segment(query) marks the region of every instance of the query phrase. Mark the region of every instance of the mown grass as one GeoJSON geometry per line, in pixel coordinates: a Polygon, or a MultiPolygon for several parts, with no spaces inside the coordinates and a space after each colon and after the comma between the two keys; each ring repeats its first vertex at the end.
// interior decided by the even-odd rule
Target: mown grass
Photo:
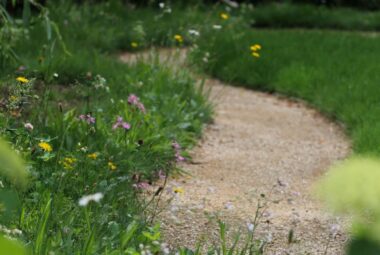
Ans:
{"type": "Polygon", "coordinates": [[[378,62],[380,55],[380,36],[369,36],[357,33],[297,30],[252,30],[240,27],[239,29],[226,29],[218,32],[209,37],[204,37],[199,43],[199,50],[194,53],[195,61],[200,62],[205,52],[209,52],[211,56],[209,63],[203,64],[203,68],[212,75],[235,84],[265,91],[276,92],[293,97],[304,99],[312,105],[326,114],[345,124],[348,133],[352,139],[355,152],[360,153],[380,153],[380,121],[378,117],[380,112],[379,98],[380,69],[378,62]],[[261,58],[254,58],[251,54],[250,46],[255,43],[262,44],[261,58]]]}
{"type": "Polygon", "coordinates": [[[251,22],[254,27],[275,28],[323,28],[347,30],[370,31],[376,31],[380,30],[380,12],[376,11],[361,11],[356,9],[344,8],[331,8],[324,6],[319,6],[303,4],[292,4],[284,2],[286,3],[276,3],[256,6],[250,14],[246,16],[251,22]]]}

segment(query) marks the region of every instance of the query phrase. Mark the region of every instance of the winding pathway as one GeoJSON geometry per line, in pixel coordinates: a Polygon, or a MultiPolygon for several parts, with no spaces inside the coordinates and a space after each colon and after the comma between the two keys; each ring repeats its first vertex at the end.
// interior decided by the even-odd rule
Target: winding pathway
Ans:
{"type": "MultiPolygon", "coordinates": [[[[228,225],[245,228],[246,223],[254,220],[258,199],[267,204],[257,225],[257,235],[270,241],[265,254],[343,254],[343,247],[346,237],[343,230],[336,229],[337,224],[343,226],[347,220],[336,218],[325,212],[319,202],[313,199],[311,195],[312,186],[317,180],[334,161],[344,158],[350,153],[350,144],[339,127],[302,103],[292,101],[268,94],[231,86],[214,79],[206,79],[205,84],[211,91],[210,97],[215,106],[214,122],[205,128],[203,138],[191,152],[192,162],[181,165],[192,177],[180,177],[170,180],[168,187],[182,187],[185,193],[176,195],[175,198],[159,217],[166,240],[172,247],[181,246],[194,247],[199,240],[206,238],[208,243],[218,239],[218,230],[214,218],[222,218],[228,225]],[[331,231],[332,227],[336,235],[332,238],[331,231]],[[289,235],[293,236],[289,244],[289,235]],[[326,253],[327,242],[329,247],[326,253]]],[[[159,54],[162,61],[177,67],[184,66],[186,51],[160,50],[159,54]]],[[[126,54],[121,56],[122,60],[132,62],[139,58],[135,55],[126,54]]],[[[150,54],[144,53],[140,56],[145,57],[150,54]]]]}

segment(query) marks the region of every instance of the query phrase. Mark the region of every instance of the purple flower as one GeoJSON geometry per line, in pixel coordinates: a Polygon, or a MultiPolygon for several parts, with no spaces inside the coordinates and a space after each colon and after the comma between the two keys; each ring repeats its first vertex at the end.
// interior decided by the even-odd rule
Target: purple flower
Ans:
{"type": "Polygon", "coordinates": [[[175,157],[177,162],[185,161],[185,158],[182,156],[181,156],[179,152],[176,152],[175,157]]]}
{"type": "Polygon", "coordinates": [[[140,111],[144,113],[146,112],[145,107],[140,101],[140,99],[134,94],[130,94],[132,95],[129,95],[128,99],[128,103],[137,107],[140,111]]]}
{"type": "Polygon", "coordinates": [[[128,99],[128,103],[134,105],[135,105],[139,102],[139,98],[134,94],[130,94],[132,95],[129,95],[128,99]]]}
{"type": "Polygon", "coordinates": [[[117,121],[113,124],[112,129],[122,128],[126,130],[129,130],[131,127],[132,126],[128,123],[124,121],[122,117],[118,116],[117,119],[117,121]]]}
{"type": "Polygon", "coordinates": [[[166,177],[166,176],[163,170],[159,170],[158,173],[159,180],[160,179],[165,179],[166,177]]]}
{"type": "Polygon", "coordinates": [[[172,147],[175,151],[175,157],[177,162],[185,161],[185,159],[182,155],[181,157],[180,151],[181,153],[181,146],[175,141],[172,142],[172,147]]]}
{"type": "Polygon", "coordinates": [[[138,104],[137,102],[137,107],[141,112],[145,113],[146,112],[145,107],[140,101],[138,104]]]}
{"type": "Polygon", "coordinates": [[[89,114],[85,115],[81,114],[79,117],[79,119],[85,121],[89,124],[94,124],[95,122],[95,117],[93,117],[89,114]]]}
{"type": "Polygon", "coordinates": [[[133,184],[133,187],[140,189],[144,189],[145,190],[150,188],[150,184],[146,182],[140,182],[136,184],[133,184]]]}
{"type": "Polygon", "coordinates": [[[180,150],[181,148],[181,147],[175,140],[172,144],[172,148],[176,150],[180,150]]]}

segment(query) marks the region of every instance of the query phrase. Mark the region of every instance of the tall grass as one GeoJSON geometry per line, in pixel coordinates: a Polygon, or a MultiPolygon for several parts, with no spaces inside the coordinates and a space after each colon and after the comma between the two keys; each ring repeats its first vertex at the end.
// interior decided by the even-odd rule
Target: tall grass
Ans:
{"type": "MultiPolygon", "coordinates": [[[[137,249],[140,243],[148,244],[157,241],[144,236],[144,231],[154,237],[158,229],[149,229],[145,222],[144,202],[138,197],[141,190],[135,186],[140,183],[150,183],[159,177],[159,173],[167,174],[176,170],[175,162],[178,157],[172,146],[173,141],[179,143],[184,150],[193,144],[201,133],[202,125],[210,119],[210,107],[204,94],[187,72],[182,70],[174,72],[158,63],[147,64],[139,63],[128,65],[119,62],[113,54],[122,49],[132,49],[130,43],[137,40],[140,50],[158,41],[165,45],[165,40],[156,37],[163,36],[174,46],[173,33],[180,33],[177,29],[170,34],[165,27],[154,26],[152,19],[146,21],[151,27],[137,20],[143,11],[132,11],[117,1],[96,5],[77,5],[63,2],[49,6],[50,14],[58,26],[66,47],[62,47],[58,38],[46,38],[46,24],[37,19],[33,20],[27,34],[12,47],[19,57],[19,62],[10,62],[0,73],[1,81],[0,134],[11,142],[14,148],[25,159],[30,177],[28,190],[20,190],[6,179],[1,178],[3,185],[18,195],[21,204],[10,218],[0,220],[9,229],[19,229],[23,232],[18,238],[24,241],[32,254],[123,254],[137,249]],[[80,197],[99,193],[104,195],[100,202],[91,202],[83,208],[79,203],[80,197]],[[134,226],[133,235],[127,227],[134,226]]],[[[153,19],[163,11],[146,10],[153,19]]],[[[163,18],[168,20],[162,24],[170,25],[170,18],[163,18]]],[[[182,156],[187,156],[186,151],[180,151],[182,156]]]]}

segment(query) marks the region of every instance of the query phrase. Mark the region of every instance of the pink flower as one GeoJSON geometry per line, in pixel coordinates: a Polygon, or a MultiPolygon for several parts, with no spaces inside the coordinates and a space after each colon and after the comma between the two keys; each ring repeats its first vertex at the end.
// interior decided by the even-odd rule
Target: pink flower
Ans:
{"type": "Polygon", "coordinates": [[[85,121],[89,124],[94,124],[95,122],[95,117],[93,117],[89,114],[85,115],[81,114],[79,117],[79,119],[85,121]]]}
{"type": "Polygon", "coordinates": [[[29,130],[33,130],[34,127],[33,126],[31,123],[26,123],[25,122],[24,127],[29,130]]]}
{"type": "Polygon", "coordinates": [[[181,147],[175,140],[172,144],[172,147],[175,151],[175,157],[177,162],[185,161],[185,158],[183,156],[182,157],[180,153],[181,149],[181,147]]]}
{"type": "Polygon", "coordinates": [[[175,140],[172,144],[172,148],[176,150],[180,150],[181,148],[181,147],[175,140]]]}
{"type": "Polygon", "coordinates": [[[146,182],[140,182],[136,184],[133,184],[133,187],[140,189],[146,190],[146,189],[150,188],[150,184],[146,182]]]}
{"type": "Polygon", "coordinates": [[[134,94],[130,94],[132,95],[129,95],[128,99],[128,103],[131,105],[133,105],[137,107],[140,111],[144,113],[146,112],[145,107],[140,101],[140,99],[134,94]]]}
{"type": "Polygon", "coordinates": [[[181,156],[179,152],[176,152],[175,157],[177,162],[185,161],[185,158],[182,156],[181,156]]]}
{"type": "Polygon", "coordinates": [[[128,99],[128,103],[134,105],[136,105],[139,101],[139,99],[136,95],[132,94],[130,95],[129,95],[128,99]]]}
{"type": "Polygon", "coordinates": [[[140,101],[138,104],[137,102],[137,107],[141,112],[145,113],[146,112],[145,107],[140,101]]]}
{"type": "Polygon", "coordinates": [[[159,179],[165,179],[166,177],[166,176],[163,170],[159,170],[158,175],[159,179]]]}
{"type": "Polygon", "coordinates": [[[122,128],[126,130],[129,130],[131,127],[132,126],[128,123],[124,121],[122,117],[118,116],[117,119],[117,120],[112,127],[113,129],[122,128]]]}

